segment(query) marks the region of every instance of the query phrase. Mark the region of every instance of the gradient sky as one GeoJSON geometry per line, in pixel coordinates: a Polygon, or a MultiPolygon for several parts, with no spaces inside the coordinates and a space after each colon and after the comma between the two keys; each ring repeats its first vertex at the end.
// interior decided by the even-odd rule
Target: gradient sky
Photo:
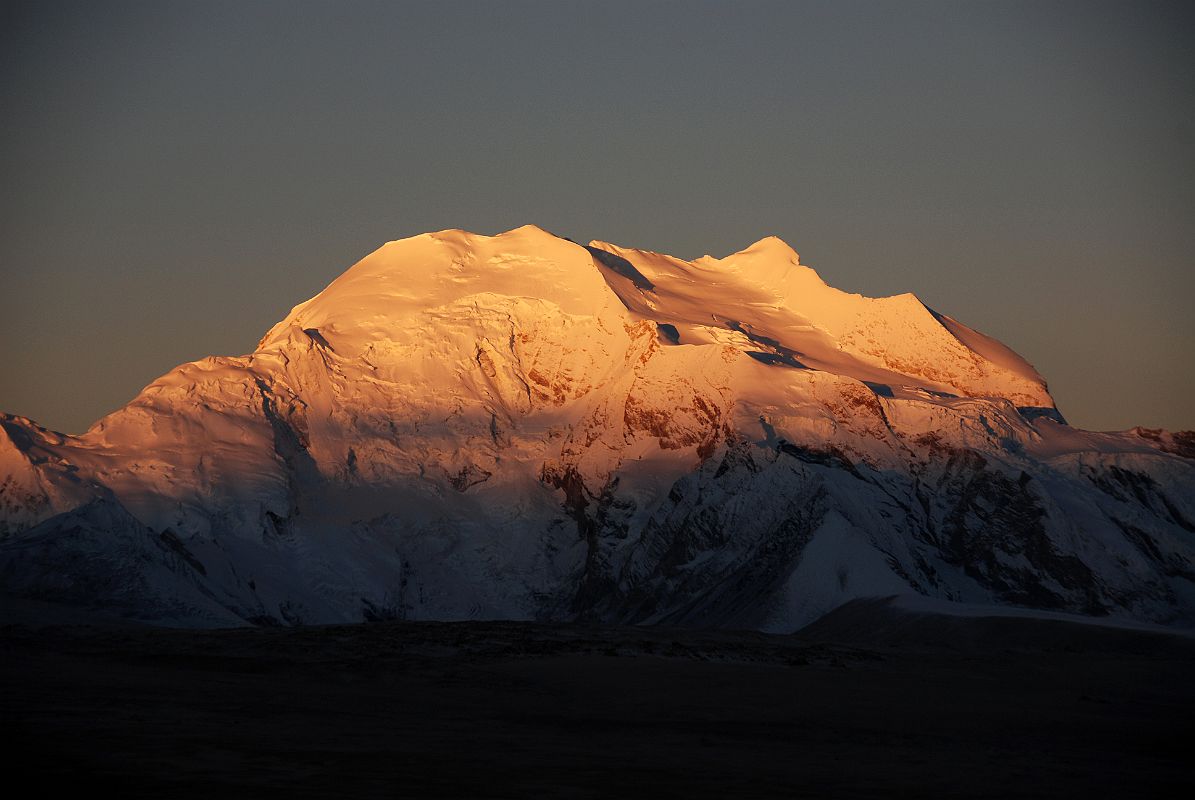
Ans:
{"type": "Polygon", "coordinates": [[[452,226],[491,234],[529,222],[577,240],[601,239],[687,257],[729,254],[770,233],[784,238],[832,285],[874,296],[912,290],[932,307],[1004,341],[1039,367],[1071,423],[1100,430],[1148,425],[1195,429],[1195,5],[1131,2],[693,3],[39,2],[0,6],[0,410],[27,415],[52,428],[77,433],[177,364],[207,355],[247,353],[270,325],[383,241],[452,226]]]}

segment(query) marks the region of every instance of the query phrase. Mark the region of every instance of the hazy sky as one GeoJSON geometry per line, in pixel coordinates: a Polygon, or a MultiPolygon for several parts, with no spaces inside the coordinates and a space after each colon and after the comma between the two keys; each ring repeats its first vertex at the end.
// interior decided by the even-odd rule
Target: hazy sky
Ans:
{"type": "Polygon", "coordinates": [[[178,363],[212,354],[241,354],[290,309],[384,241],[452,226],[490,234],[530,222],[576,240],[602,239],[683,256],[726,255],[770,233],[785,239],[834,286],[873,295],[913,291],[934,308],[1004,341],[1039,367],[1072,424],[1104,430],[1143,425],[1195,429],[1195,5],[1133,2],[733,3],[51,2],[0,5],[0,408],[72,433],[82,430],[178,363]]]}

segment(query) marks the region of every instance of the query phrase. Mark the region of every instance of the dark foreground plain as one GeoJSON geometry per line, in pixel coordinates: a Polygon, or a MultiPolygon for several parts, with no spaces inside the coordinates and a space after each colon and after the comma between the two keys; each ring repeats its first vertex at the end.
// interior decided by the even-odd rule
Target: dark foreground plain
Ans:
{"type": "Polygon", "coordinates": [[[80,789],[149,797],[737,797],[1187,797],[1195,774],[1189,736],[1195,731],[1195,640],[1171,635],[1029,619],[966,619],[903,613],[874,601],[849,605],[798,635],[503,623],[391,623],[303,628],[195,631],[113,626],[7,626],[2,629],[6,776],[11,787],[27,776],[45,797],[80,789]]]}

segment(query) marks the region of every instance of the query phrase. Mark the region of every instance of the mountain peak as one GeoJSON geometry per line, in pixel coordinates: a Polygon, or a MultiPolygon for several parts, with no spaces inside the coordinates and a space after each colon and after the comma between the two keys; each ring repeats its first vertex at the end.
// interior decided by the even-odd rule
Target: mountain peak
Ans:
{"type": "Polygon", "coordinates": [[[447,228],[387,241],[382,247],[398,245],[416,240],[430,240],[439,242],[465,244],[481,240],[512,240],[557,239],[562,238],[534,224],[529,223],[492,235],[481,234],[461,228],[447,228]]]}
{"type": "Polygon", "coordinates": [[[828,287],[781,240],[770,236],[726,258],[687,260],[596,242],[587,248],[532,225],[489,236],[452,229],[391,242],[365,257],[274,327],[254,354],[182,364],[79,437],[53,435],[23,419],[0,415],[0,573],[10,594],[121,608],[148,620],[241,620],[290,624],[375,619],[571,619],[791,630],[851,598],[907,592],[1171,621],[1193,618],[1195,603],[1180,570],[1195,562],[1195,550],[1177,532],[1195,517],[1190,437],[1151,432],[1092,434],[1061,426],[1043,380],[1012,350],[905,295],[872,299],[828,287]]]}
{"type": "Polygon", "coordinates": [[[404,339],[427,313],[476,296],[523,297],[551,303],[572,314],[594,314],[619,305],[583,247],[534,225],[526,225],[490,236],[453,228],[388,242],[340,275],[316,296],[298,306],[266,335],[258,347],[265,348],[288,340],[292,328],[318,330],[338,353],[357,353],[377,339],[404,339]]]}
{"type": "Polygon", "coordinates": [[[499,236],[515,236],[542,237],[561,238],[537,225],[528,223],[499,234],[499,236]]]}
{"type": "Polygon", "coordinates": [[[789,261],[793,264],[800,264],[799,255],[789,244],[779,237],[774,235],[767,235],[734,255],[755,254],[772,259],[781,259],[789,261]]]}
{"type": "Polygon", "coordinates": [[[720,269],[733,271],[752,283],[784,298],[794,289],[790,285],[795,283],[797,292],[828,286],[814,269],[800,264],[798,253],[788,244],[777,236],[767,236],[747,247],[720,259],[715,259],[708,256],[697,261],[716,266],[720,269]]]}

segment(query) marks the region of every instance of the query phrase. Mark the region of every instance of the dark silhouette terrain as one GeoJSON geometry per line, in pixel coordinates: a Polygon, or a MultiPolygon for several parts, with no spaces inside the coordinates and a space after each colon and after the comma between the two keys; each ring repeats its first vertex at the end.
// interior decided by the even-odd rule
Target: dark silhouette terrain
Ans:
{"type": "Polygon", "coordinates": [[[1195,712],[1195,640],[1177,635],[1030,619],[964,619],[897,612],[882,601],[859,601],[796,635],[508,623],[412,623],[197,631],[109,625],[40,627],[10,624],[3,629],[3,713],[10,739],[9,785],[23,772],[49,795],[65,789],[115,790],[124,796],[233,796],[704,797],[1134,797],[1184,795],[1193,774],[1188,746],[1195,712]]]}

